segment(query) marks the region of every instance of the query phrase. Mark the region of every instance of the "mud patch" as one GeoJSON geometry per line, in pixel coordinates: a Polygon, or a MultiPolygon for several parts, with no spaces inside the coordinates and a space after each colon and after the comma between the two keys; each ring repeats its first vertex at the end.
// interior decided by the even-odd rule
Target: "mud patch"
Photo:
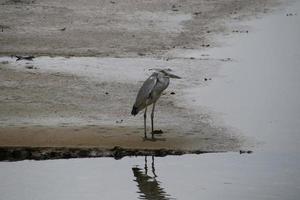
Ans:
{"type": "Polygon", "coordinates": [[[208,153],[213,153],[213,151],[205,152],[207,151],[193,150],[183,150],[161,149],[126,149],[117,146],[111,149],[95,148],[72,148],[38,147],[0,147],[0,161],[10,161],[33,160],[39,160],[60,159],[81,158],[104,157],[112,157],[116,159],[120,159],[126,156],[150,156],[163,157],[169,155],[197,154],[208,153]]]}

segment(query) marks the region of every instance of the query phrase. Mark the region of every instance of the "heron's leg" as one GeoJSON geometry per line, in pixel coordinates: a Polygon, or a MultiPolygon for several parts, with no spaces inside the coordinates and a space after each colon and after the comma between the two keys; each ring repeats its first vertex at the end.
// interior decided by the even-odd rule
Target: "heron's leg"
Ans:
{"type": "Polygon", "coordinates": [[[146,129],[146,120],[147,110],[147,106],[146,106],[144,114],[144,137],[147,138],[146,129]]]}
{"type": "Polygon", "coordinates": [[[146,175],[148,171],[147,160],[147,156],[145,156],[145,163],[144,170],[145,168],[145,173],[146,175]]]}
{"type": "Polygon", "coordinates": [[[151,163],[152,168],[152,172],[154,176],[155,179],[157,176],[155,172],[155,165],[154,160],[154,156],[152,156],[152,165],[151,163]]]}
{"type": "Polygon", "coordinates": [[[154,116],[155,104],[156,102],[153,103],[153,104],[151,116],[151,125],[152,133],[152,137],[153,139],[154,127],[154,121],[153,123],[154,116]]]}

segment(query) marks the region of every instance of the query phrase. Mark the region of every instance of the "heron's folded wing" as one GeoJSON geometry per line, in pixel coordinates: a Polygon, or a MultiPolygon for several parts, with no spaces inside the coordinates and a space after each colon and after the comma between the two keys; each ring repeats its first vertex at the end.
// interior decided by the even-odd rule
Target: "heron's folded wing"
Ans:
{"type": "Polygon", "coordinates": [[[140,105],[145,104],[146,100],[150,97],[149,96],[153,90],[157,82],[157,76],[154,74],[153,74],[144,82],[142,87],[140,89],[137,96],[136,100],[135,105],[139,106],[140,105]]]}

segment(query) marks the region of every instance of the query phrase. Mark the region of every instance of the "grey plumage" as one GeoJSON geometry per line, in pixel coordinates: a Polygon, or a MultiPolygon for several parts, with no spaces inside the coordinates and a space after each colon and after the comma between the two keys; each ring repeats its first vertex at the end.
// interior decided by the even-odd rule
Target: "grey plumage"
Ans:
{"type": "Polygon", "coordinates": [[[131,114],[134,115],[138,114],[141,110],[145,109],[144,118],[144,128],[145,138],[147,138],[146,131],[146,118],[147,106],[153,104],[153,106],[151,115],[152,139],[153,137],[153,121],[155,105],[156,102],[159,98],[164,90],[168,87],[169,83],[169,78],[175,78],[179,79],[181,78],[164,70],[160,70],[156,72],[155,72],[144,82],[137,95],[131,114]]]}

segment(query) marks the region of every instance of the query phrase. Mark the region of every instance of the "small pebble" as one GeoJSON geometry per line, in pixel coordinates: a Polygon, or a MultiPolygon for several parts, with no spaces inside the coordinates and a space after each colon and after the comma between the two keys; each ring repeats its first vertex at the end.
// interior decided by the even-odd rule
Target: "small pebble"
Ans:
{"type": "Polygon", "coordinates": [[[123,119],[122,119],[118,121],[117,119],[116,123],[122,123],[123,121],[123,119]]]}
{"type": "Polygon", "coordinates": [[[206,57],[204,56],[209,56],[209,54],[201,54],[201,56],[206,57]]]}
{"type": "Polygon", "coordinates": [[[250,150],[240,150],[240,152],[239,150],[240,154],[250,154],[254,152],[250,150]]]}
{"type": "Polygon", "coordinates": [[[26,69],[35,69],[37,68],[31,65],[28,66],[25,66],[26,69]]]}

